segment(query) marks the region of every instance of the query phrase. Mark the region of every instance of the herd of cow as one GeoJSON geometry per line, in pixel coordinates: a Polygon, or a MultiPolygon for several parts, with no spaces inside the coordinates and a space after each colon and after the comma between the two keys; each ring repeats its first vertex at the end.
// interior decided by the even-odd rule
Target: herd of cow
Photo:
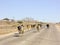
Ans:
{"type": "MultiPolygon", "coordinates": [[[[24,32],[23,27],[24,29],[24,25],[19,25],[18,27],[17,25],[18,32],[19,34],[23,34],[24,32]]],[[[42,24],[35,24],[30,26],[32,27],[30,28],[36,28],[38,32],[42,27],[42,24]]],[[[46,24],[46,27],[49,28],[49,24],[46,24]]],[[[27,27],[29,26],[28,24],[27,27]]]]}

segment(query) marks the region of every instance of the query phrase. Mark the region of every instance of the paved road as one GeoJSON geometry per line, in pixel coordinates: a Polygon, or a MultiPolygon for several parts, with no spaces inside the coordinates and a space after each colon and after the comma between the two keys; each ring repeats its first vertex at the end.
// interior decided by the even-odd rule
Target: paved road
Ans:
{"type": "Polygon", "coordinates": [[[7,39],[6,37],[5,39],[0,41],[0,45],[60,45],[60,33],[55,26],[56,25],[50,25],[50,28],[48,29],[45,28],[45,29],[40,30],[40,32],[37,32],[35,29],[24,33],[25,34],[18,36],[20,37],[16,37],[14,36],[15,34],[11,36],[10,35],[7,39]]]}

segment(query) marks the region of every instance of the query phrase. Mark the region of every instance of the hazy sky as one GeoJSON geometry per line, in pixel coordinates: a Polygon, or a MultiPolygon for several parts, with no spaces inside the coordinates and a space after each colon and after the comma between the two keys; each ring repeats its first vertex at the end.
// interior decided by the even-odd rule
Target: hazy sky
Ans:
{"type": "Polygon", "coordinates": [[[0,19],[5,18],[5,17],[13,19],[18,19],[16,20],[22,19],[26,17],[31,17],[37,20],[45,21],[52,22],[59,22],[60,20],[60,0],[0,0],[0,19]]]}

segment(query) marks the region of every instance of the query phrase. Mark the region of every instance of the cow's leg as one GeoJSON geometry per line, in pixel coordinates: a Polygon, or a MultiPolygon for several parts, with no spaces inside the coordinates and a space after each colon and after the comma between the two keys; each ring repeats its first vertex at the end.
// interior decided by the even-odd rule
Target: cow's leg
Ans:
{"type": "Polygon", "coordinates": [[[24,30],[22,30],[22,35],[24,32],[24,30]]]}
{"type": "Polygon", "coordinates": [[[20,30],[18,30],[18,31],[20,35],[22,31],[20,30]]]}

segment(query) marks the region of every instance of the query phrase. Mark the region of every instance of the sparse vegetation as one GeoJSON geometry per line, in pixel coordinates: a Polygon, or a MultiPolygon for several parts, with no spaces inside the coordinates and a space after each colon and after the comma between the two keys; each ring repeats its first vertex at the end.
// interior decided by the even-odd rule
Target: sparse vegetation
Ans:
{"type": "Polygon", "coordinates": [[[7,18],[2,19],[8,21],[10,20],[7,18]]]}
{"type": "Polygon", "coordinates": [[[22,21],[17,21],[17,23],[22,24],[24,22],[22,21]]]}
{"type": "Polygon", "coordinates": [[[1,23],[0,28],[0,35],[3,34],[11,33],[12,32],[16,32],[17,30],[17,28],[16,27],[21,24],[25,25],[24,26],[24,30],[29,29],[32,27],[29,25],[34,24],[38,21],[35,20],[31,20],[33,19],[30,20],[29,18],[29,23],[28,21],[25,20],[28,20],[28,19],[24,20],[20,20],[16,22],[15,22],[14,18],[13,20],[7,19],[9,18],[4,18],[4,19],[0,21],[0,25],[1,23]],[[27,26],[28,24],[28,28],[27,26]],[[4,20],[5,20],[5,21],[4,22],[4,20]]]}

